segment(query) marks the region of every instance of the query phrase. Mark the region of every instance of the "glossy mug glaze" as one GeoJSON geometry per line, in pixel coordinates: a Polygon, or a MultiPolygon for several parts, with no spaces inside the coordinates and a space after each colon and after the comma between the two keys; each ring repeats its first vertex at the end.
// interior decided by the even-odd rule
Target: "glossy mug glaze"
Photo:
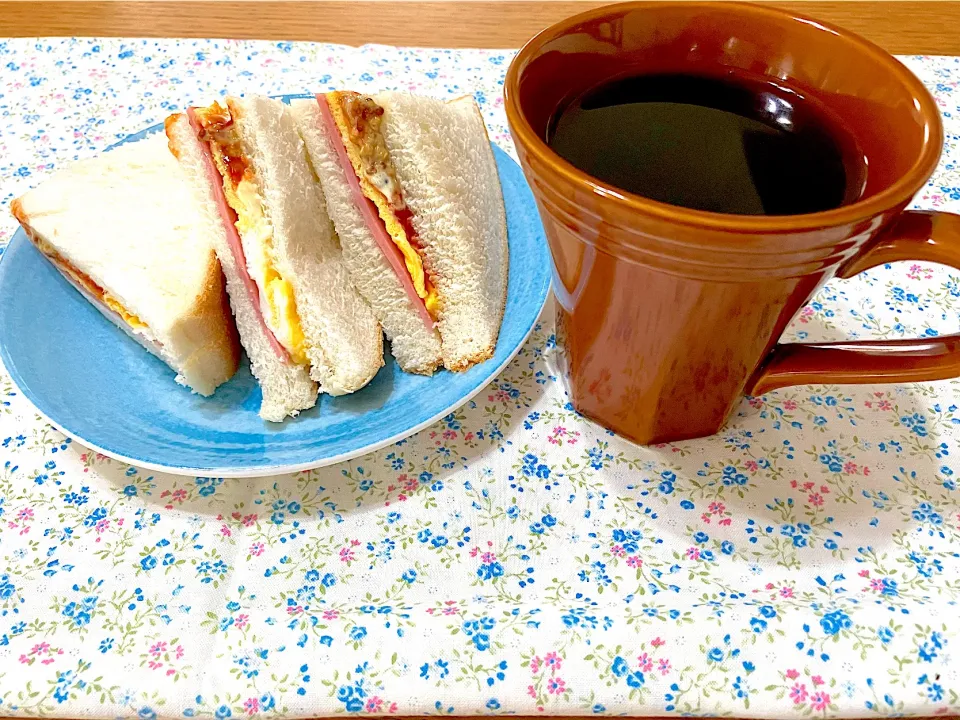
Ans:
{"type": "Polygon", "coordinates": [[[777,344],[784,328],[823,283],[899,259],[960,265],[960,215],[903,210],[934,170],[942,148],[942,125],[935,103],[920,81],[893,57],[852,33],[773,9],[741,3],[643,2],[607,6],[569,18],[538,34],[517,54],[506,75],[505,89],[507,116],[524,171],[536,197],[553,258],[558,342],[562,345],[569,390],[576,410],[639,443],[657,443],[717,433],[744,394],[757,394],[795,384],[904,382],[943,379],[960,375],[960,337],[814,344],[777,344]],[[573,98],[611,78],[627,74],[662,73],[716,74],[726,69],[755,73],[785,82],[825,104],[852,131],[868,162],[867,184],[859,201],[823,212],[788,216],[740,216],[691,210],[635,196],[593,178],[561,159],[544,142],[549,123],[573,98]]]}

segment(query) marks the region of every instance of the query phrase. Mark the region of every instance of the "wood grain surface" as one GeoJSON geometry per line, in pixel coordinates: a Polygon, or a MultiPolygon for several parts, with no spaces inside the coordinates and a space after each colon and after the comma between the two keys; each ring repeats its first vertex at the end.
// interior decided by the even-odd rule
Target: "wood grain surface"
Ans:
{"type": "MultiPolygon", "coordinates": [[[[356,45],[369,42],[399,45],[516,48],[539,30],[564,17],[604,4],[604,0],[0,0],[0,37],[45,36],[213,37],[327,41],[356,45]]],[[[960,54],[960,2],[929,0],[774,0],[768,3],[843,26],[868,37],[893,53],[960,54]]]]}

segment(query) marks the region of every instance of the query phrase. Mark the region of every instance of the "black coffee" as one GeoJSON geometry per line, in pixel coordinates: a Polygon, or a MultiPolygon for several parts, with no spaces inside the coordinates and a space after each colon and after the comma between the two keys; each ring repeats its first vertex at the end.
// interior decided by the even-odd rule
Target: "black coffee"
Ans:
{"type": "Polygon", "coordinates": [[[793,215],[827,210],[859,199],[865,184],[866,166],[852,136],[821,103],[766,79],[736,76],[712,77],[674,74],[635,76],[615,80],[587,92],[557,114],[548,133],[548,144],[562,157],[594,177],[635,194],[674,205],[722,213],[753,215],[793,215]]]}

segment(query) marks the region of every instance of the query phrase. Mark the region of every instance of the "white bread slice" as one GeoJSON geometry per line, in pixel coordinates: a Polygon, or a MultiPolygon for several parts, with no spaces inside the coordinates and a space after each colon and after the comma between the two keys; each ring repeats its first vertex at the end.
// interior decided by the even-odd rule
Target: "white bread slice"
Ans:
{"type": "Polygon", "coordinates": [[[180,113],[167,119],[166,130],[170,150],[178,159],[200,212],[204,230],[215,250],[226,279],[226,286],[241,341],[251,362],[251,370],[261,386],[263,396],[259,415],[265,420],[277,422],[315,405],[318,391],[306,368],[278,357],[272,348],[259,319],[259,310],[247,292],[230,248],[212,187],[206,173],[206,162],[200,142],[194,133],[186,116],[180,113]]]}
{"type": "Polygon", "coordinates": [[[493,356],[506,301],[508,254],[505,210],[495,161],[480,111],[472,97],[463,97],[448,101],[396,92],[382,92],[373,98],[384,110],[381,129],[407,203],[413,213],[413,224],[419,237],[424,263],[439,296],[438,328],[441,336],[444,366],[458,372],[493,356]]]}
{"type": "Polygon", "coordinates": [[[273,249],[277,270],[293,287],[311,365],[311,377],[319,383],[321,390],[335,396],[353,392],[368,384],[383,364],[383,344],[381,328],[370,306],[357,292],[342,261],[342,254],[316,178],[308,162],[304,145],[288,107],[280,101],[260,96],[227,99],[245,153],[255,170],[264,212],[273,228],[273,249]]]}
{"type": "Polygon", "coordinates": [[[336,229],[343,251],[343,260],[358,291],[371,305],[391,343],[392,353],[403,371],[429,375],[441,364],[440,337],[435,329],[428,327],[400,282],[364,221],[354,201],[336,151],[321,119],[317,99],[292,101],[290,107],[304,141],[312,167],[321,185],[327,209],[336,229]]]}
{"type": "Polygon", "coordinates": [[[12,211],[29,237],[77,289],[111,321],[177,372],[177,381],[207,396],[235,373],[239,360],[239,346],[228,308],[220,266],[209,243],[202,220],[179,166],[169,153],[162,133],[134,143],[125,144],[96,158],[73,163],[12,203],[12,211]],[[103,289],[109,298],[147,325],[135,328],[114,311],[79,277],[77,270],[103,289]]]}

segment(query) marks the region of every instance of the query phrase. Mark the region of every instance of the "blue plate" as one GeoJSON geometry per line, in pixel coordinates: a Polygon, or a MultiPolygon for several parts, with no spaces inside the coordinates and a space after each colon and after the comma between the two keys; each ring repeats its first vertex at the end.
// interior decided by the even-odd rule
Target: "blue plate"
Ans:
{"type": "MultiPolygon", "coordinates": [[[[206,399],[174,383],[174,373],[99,314],[28,241],[22,231],[17,232],[0,260],[0,358],[16,385],[47,419],[68,435],[91,449],[136,465],[177,474],[241,477],[303,470],[346,460],[410,436],[462,405],[484,387],[511,361],[530,333],[546,301],[550,283],[550,259],[534,199],[518,165],[503,151],[493,146],[507,213],[509,248],[509,283],[505,314],[494,358],[461,373],[442,371],[429,378],[402,373],[388,352],[378,376],[363,390],[345,397],[321,396],[316,407],[278,425],[267,423],[258,417],[260,389],[244,362],[235,377],[206,399]]],[[[136,141],[163,128],[159,124],[127,138],[124,142],[136,141]]]]}

